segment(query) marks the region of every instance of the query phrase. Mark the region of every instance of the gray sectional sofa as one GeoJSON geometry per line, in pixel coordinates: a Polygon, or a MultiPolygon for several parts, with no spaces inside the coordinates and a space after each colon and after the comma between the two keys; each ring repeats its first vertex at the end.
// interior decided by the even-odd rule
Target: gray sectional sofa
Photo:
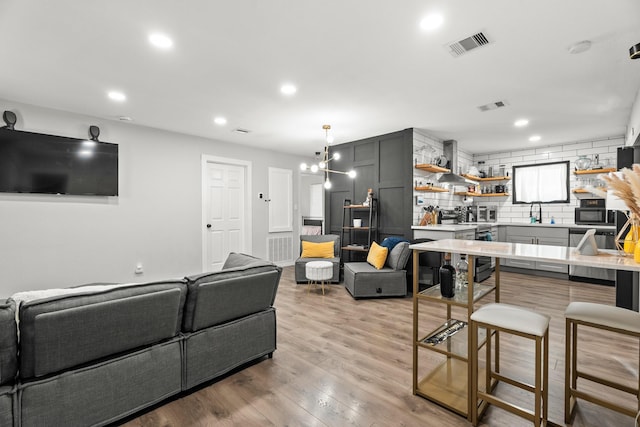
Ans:
{"type": "Polygon", "coordinates": [[[231,253],[221,271],[187,277],[183,279],[139,284],[91,284],[72,288],[19,293],[0,305],[0,426],[91,426],[111,423],[224,374],[235,368],[266,355],[271,356],[276,347],[276,318],[273,306],[282,268],[248,255],[231,253]]]}

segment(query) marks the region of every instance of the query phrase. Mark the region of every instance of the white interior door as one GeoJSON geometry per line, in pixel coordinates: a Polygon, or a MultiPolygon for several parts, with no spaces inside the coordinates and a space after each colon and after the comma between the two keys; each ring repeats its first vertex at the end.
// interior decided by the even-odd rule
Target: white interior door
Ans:
{"type": "Polygon", "coordinates": [[[203,187],[203,214],[205,226],[203,242],[203,271],[216,271],[221,269],[227,257],[230,252],[250,252],[247,243],[249,234],[247,224],[250,222],[246,213],[250,211],[247,206],[247,169],[246,165],[231,164],[226,162],[206,161],[203,165],[204,172],[203,187]]]}

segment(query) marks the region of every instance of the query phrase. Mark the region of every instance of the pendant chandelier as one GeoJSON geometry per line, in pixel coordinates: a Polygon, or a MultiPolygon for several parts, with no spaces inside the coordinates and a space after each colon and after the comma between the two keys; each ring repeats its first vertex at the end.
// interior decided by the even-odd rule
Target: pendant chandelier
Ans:
{"type": "Polygon", "coordinates": [[[329,163],[333,160],[340,160],[340,154],[334,151],[333,156],[329,157],[329,146],[333,141],[333,137],[329,132],[331,125],[323,125],[322,127],[325,131],[325,146],[323,152],[316,152],[316,157],[321,160],[317,163],[310,165],[303,163],[299,166],[302,171],[310,170],[313,173],[324,172],[325,178],[324,185],[325,189],[331,189],[330,173],[343,174],[355,179],[356,173],[354,170],[347,172],[339,171],[330,169],[329,163]]]}

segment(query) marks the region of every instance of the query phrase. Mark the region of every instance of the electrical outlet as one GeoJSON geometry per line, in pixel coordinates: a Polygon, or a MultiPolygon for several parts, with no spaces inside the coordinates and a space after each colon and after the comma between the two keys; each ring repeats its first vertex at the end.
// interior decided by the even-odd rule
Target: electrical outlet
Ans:
{"type": "Polygon", "coordinates": [[[135,274],[143,274],[144,272],[143,266],[142,263],[138,263],[136,266],[135,270],[135,274]]]}

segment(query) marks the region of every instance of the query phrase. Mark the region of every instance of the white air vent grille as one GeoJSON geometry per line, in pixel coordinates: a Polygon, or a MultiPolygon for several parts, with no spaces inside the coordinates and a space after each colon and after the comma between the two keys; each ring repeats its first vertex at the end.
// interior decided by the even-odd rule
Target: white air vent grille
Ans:
{"type": "Polygon", "coordinates": [[[506,107],[509,103],[506,101],[498,101],[496,102],[495,102],[480,106],[476,107],[481,111],[484,112],[497,109],[500,108],[506,107]]]}
{"type": "Polygon", "coordinates": [[[451,55],[455,57],[458,57],[467,52],[476,48],[489,44],[489,41],[485,34],[481,32],[474,35],[450,44],[448,45],[451,55]]]}
{"type": "Polygon", "coordinates": [[[286,236],[284,237],[267,237],[267,244],[268,260],[272,262],[276,262],[293,261],[293,240],[291,236],[286,236]]]}

